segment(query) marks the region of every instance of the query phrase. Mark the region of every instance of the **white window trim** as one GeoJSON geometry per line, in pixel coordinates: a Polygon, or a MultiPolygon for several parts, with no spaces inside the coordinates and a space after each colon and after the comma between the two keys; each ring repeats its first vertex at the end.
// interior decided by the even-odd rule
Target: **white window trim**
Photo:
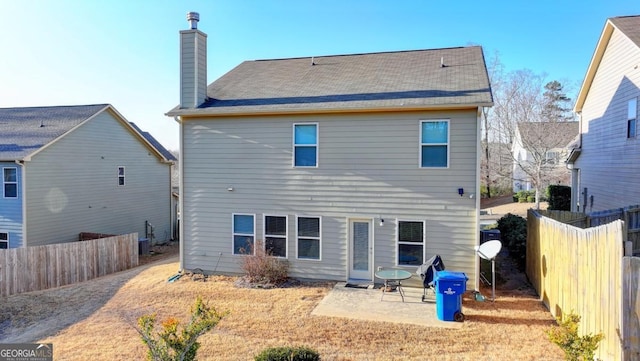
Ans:
{"type": "MultiPolygon", "coordinates": [[[[323,248],[322,241],[322,216],[302,215],[296,215],[295,224],[295,236],[296,258],[297,260],[306,261],[318,262],[322,261],[322,246],[323,248]],[[299,258],[299,249],[298,251],[299,244],[298,221],[299,218],[319,218],[319,237],[317,237],[319,242],[319,259],[303,258],[299,258]]],[[[317,238],[315,237],[304,237],[307,238],[317,238]]]]}
{"type": "Polygon", "coordinates": [[[120,187],[125,187],[126,185],[126,167],[124,166],[117,166],[117,186],[120,187]],[[120,182],[120,178],[124,179],[123,180],[123,184],[121,186],[120,182]],[[122,169],[123,170],[122,175],[120,175],[120,169],[122,169]]]}
{"type": "Polygon", "coordinates": [[[3,189],[2,187],[3,194],[3,198],[10,199],[14,199],[18,198],[19,193],[18,180],[18,171],[17,167],[3,167],[2,169],[3,189]],[[16,177],[16,181],[15,182],[11,182],[5,181],[4,176],[5,170],[8,170],[6,169],[11,169],[15,170],[16,177]],[[14,197],[10,197],[6,196],[6,185],[8,185],[9,184],[15,184],[16,186],[16,196],[14,197]]]}
{"type": "Polygon", "coordinates": [[[395,238],[396,246],[395,265],[401,267],[412,267],[415,265],[401,265],[399,262],[399,257],[400,251],[399,249],[401,244],[414,245],[418,244],[414,242],[401,242],[399,239],[399,235],[400,231],[399,230],[401,222],[410,222],[421,223],[423,224],[422,241],[423,253],[422,251],[423,263],[426,259],[426,222],[427,221],[423,220],[396,219],[396,233],[395,238]]]}
{"type": "MultiPolygon", "coordinates": [[[[315,122],[308,122],[303,123],[293,123],[292,130],[292,168],[318,168],[319,164],[319,145],[320,141],[319,136],[319,123],[315,122]],[[316,149],[316,153],[315,166],[295,166],[295,151],[297,146],[295,142],[295,130],[297,125],[316,125],[316,142],[314,145],[316,149]]],[[[299,145],[307,147],[312,146],[311,144],[299,145]]]]}
{"type": "Polygon", "coordinates": [[[234,245],[235,241],[235,235],[248,236],[253,236],[253,247],[251,255],[255,255],[256,235],[256,215],[247,213],[233,213],[231,217],[231,254],[235,256],[246,256],[246,254],[239,254],[235,253],[235,249],[234,245]],[[235,216],[253,216],[253,234],[243,233],[234,233],[235,220],[235,216]]]}
{"type": "Polygon", "coordinates": [[[0,234],[6,234],[7,238],[6,240],[0,240],[0,243],[6,243],[7,245],[7,247],[5,248],[9,249],[10,241],[10,233],[7,231],[0,231],[0,234]]]}
{"type": "MultiPolygon", "coordinates": [[[[263,244],[263,248],[266,252],[266,239],[268,235],[266,231],[266,224],[267,226],[266,217],[280,217],[285,218],[285,236],[284,234],[285,244],[285,257],[278,256],[274,256],[277,258],[281,258],[288,259],[289,253],[289,240],[288,238],[289,234],[288,230],[289,224],[287,215],[269,214],[263,214],[263,233],[264,237],[263,244]]],[[[278,235],[271,235],[271,237],[284,237],[278,235]]]]}
{"type": "Polygon", "coordinates": [[[450,140],[451,134],[451,125],[450,119],[424,119],[420,120],[419,127],[419,149],[418,147],[419,155],[419,168],[424,169],[448,169],[450,166],[450,156],[451,144],[450,140]],[[438,145],[447,145],[447,162],[446,166],[442,167],[428,167],[422,166],[422,150],[423,146],[435,146],[438,145]],[[430,122],[447,122],[447,143],[422,143],[423,123],[427,123],[430,122]]]}

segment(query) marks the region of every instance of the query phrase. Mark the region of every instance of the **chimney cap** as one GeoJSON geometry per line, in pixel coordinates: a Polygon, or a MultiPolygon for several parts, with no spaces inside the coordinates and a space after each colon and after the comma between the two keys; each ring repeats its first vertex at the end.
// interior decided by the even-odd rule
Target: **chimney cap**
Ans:
{"type": "Polygon", "coordinates": [[[199,20],[199,13],[197,12],[188,12],[187,15],[187,21],[189,22],[191,30],[192,29],[197,29],[197,24],[199,20]]]}

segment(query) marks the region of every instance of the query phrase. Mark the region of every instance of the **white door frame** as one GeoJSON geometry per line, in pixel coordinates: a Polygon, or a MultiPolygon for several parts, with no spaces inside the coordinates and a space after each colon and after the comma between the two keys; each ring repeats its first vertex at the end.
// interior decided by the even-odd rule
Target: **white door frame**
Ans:
{"type": "Polygon", "coordinates": [[[355,279],[363,281],[373,281],[374,241],[374,223],[372,218],[348,218],[347,221],[348,228],[347,237],[347,253],[348,257],[347,268],[347,279],[355,279]],[[353,257],[354,257],[353,226],[354,223],[367,223],[368,227],[368,261],[367,259],[368,266],[367,270],[354,270],[353,257]]]}

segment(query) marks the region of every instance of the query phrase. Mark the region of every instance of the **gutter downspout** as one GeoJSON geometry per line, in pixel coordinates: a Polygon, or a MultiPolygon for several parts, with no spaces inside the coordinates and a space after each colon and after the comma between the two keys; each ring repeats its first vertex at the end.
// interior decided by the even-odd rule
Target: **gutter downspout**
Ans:
{"type": "MultiPolygon", "coordinates": [[[[478,107],[477,110],[476,135],[476,171],[477,173],[475,179],[475,226],[474,230],[475,236],[475,246],[480,246],[480,205],[481,193],[480,189],[481,175],[481,166],[482,144],[481,140],[482,130],[482,121],[483,111],[482,107],[478,107]]],[[[479,257],[475,251],[473,251],[476,275],[474,285],[474,290],[479,291],[480,283],[480,261],[479,257]]]]}
{"type": "Polygon", "coordinates": [[[184,193],[183,169],[184,161],[184,141],[182,120],[180,116],[175,116],[174,119],[179,125],[179,153],[178,157],[179,185],[178,208],[179,218],[179,229],[178,233],[179,251],[179,259],[180,265],[179,271],[181,274],[184,270],[185,261],[184,263],[184,227],[183,217],[184,213],[183,211],[184,193]]]}
{"type": "Polygon", "coordinates": [[[27,221],[26,194],[26,170],[24,160],[15,160],[15,163],[20,166],[21,172],[21,182],[18,183],[18,194],[21,194],[22,220],[21,224],[22,232],[22,247],[27,247],[27,229],[26,225],[27,221]]]}

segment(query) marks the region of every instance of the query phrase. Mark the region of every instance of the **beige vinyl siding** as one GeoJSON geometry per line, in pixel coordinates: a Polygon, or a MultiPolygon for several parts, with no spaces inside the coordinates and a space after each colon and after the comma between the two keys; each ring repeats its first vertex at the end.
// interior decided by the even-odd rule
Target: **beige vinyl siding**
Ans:
{"type": "Polygon", "coordinates": [[[101,113],[43,150],[26,163],[27,201],[26,227],[29,246],[71,241],[76,241],[80,232],[119,234],[138,232],[140,238],[145,236],[145,219],[154,226],[155,241],[170,240],[170,165],[161,163],[158,157],[108,111],[101,113]],[[118,186],[118,175],[117,168],[124,165],[126,172],[126,186],[118,186]]]}
{"type": "Polygon", "coordinates": [[[427,257],[439,252],[451,269],[467,273],[472,280],[475,276],[474,247],[477,237],[476,200],[468,198],[477,188],[477,118],[475,109],[470,111],[421,113],[228,118],[183,121],[183,222],[185,258],[183,268],[188,269],[198,268],[219,272],[240,272],[241,257],[231,255],[231,224],[229,220],[232,213],[256,213],[257,239],[263,239],[263,214],[288,215],[290,272],[293,277],[343,280],[347,278],[348,258],[347,227],[349,218],[374,219],[374,266],[395,266],[397,257],[396,220],[425,220],[427,257]],[[419,168],[420,120],[450,119],[450,167],[446,169],[419,168]],[[292,126],[303,122],[318,123],[319,154],[317,168],[292,168],[292,126]],[[296,260],[295,215],[322,217],[322,260],[296,260]],[[465,188],[465,197],[458,196],[457,188],[465,188]],[[378,226],[380,216],[386,220],[383,227],[378,226]]]}
{"type": "MultiPolygon", "coordinates": [[[[587,207],[587,211],[592,211],[616,208],[640,203],[640,190],[637,186],[637,180],[640,173],[640,137],[627,139],[627,110],[628,102],[631,98],[640,96],[640,73],[636,68],[640,59],[640,49],[618,30],[614,30],[583,106],[582,119],[582,152],[576,163],[576,167],[580,169],[580,193],[584,187],[588,187],[588,196],[594,196],[593,208],[587,207]]],[[[580,205],[584,200],[580,194],[580,205]]]]}
{"type": "Polygon", "coordinates": [[[182,108],[196,108],[206,96],[206,88],[207,84],[206,79],[206,46],[207,46],[205,34],[196,30],[181,31],[181,65],[180,73],[181,85],[180,92],[182,108]]]}

